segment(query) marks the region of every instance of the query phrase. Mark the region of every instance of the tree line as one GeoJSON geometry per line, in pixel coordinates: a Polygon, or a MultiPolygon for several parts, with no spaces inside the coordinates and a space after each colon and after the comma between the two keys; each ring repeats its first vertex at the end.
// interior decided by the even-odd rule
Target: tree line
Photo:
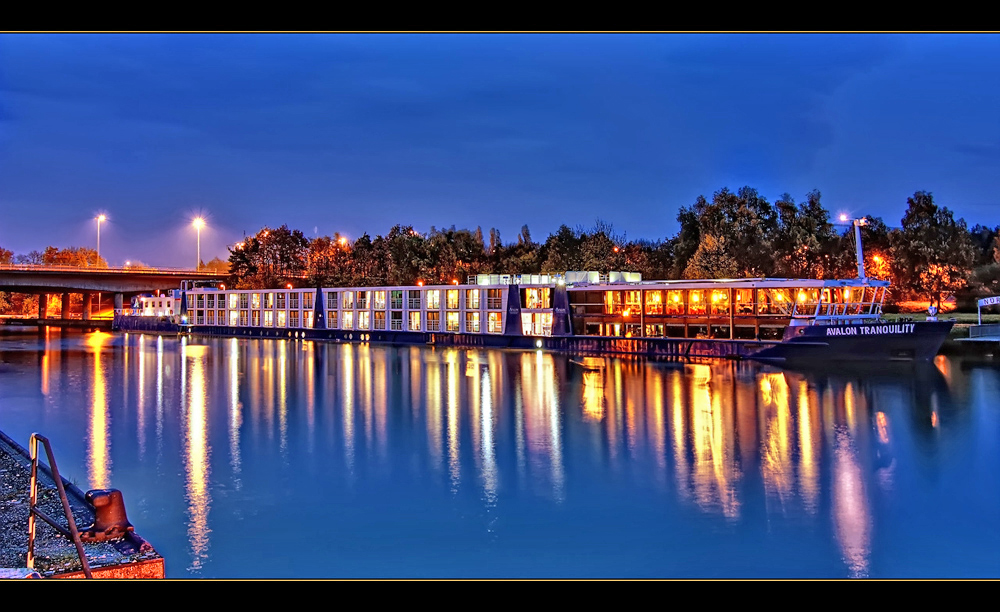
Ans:
{"type": "MultiPolygon", "coordinates": [[[[856,277],[854,234],[852,226],[832,219],[817,190],[808,193],[800,203],[787,193],[771,203],[750,186],[734,191],[724,188],[715,192],[710,200],[702,196],[677,211],[678,233],[660,240],[629,240],[609,223],[598,219],[590,228],[562,226],[541,241],[534,240],[526,224],[513,240],[504,240],[497,229],[436,229],[423,232],[399,223],[375,238],[366,233],[352,241],[338,234],[310,239],[297,229],[265,227],[229,249],[228,263],[218,258],[198,267],[228,274],[230,287],[261,288],[284,286],[366,286],[464,283],[470,274],[486,273],[519,274],[560,273],[569,270],[640,271],[645,279],[778,277],[827,279],[856,277]]],[[[861,230],[867,276],[892,282],[891,301],[920,300],[938,303],[949,294],[965,298],[1000,292],[1000,226],[968,225],[948,208],[935,203],[932,193],[918,190],[908,201],[898,227],[890,227],[881,217],[865,217],[861,230]]],[[[107,265],[91,248],[48,249],[18,256],[0,247],[0,263],[30,263],[40,265],[107,265]]],[[[0,294],[0,312],[15,310],[11,294],[0,294]]]]}
{"type": "MultiPolygon", "coordinates": [[[[659,240],[630,240],[600,219],[591,228],[561,226],[542,241],[534,240],[525,224],[514,240],[504,241],[497,229],[490,229],[487,238],[481,229],[432,228],[424,234],[407,225],[394,225],[385,235],[363,235],[352,242],[338,234],[311,239],[287,226],[264,228],[230,249],[230,283],[237,288],[262,288],[282,286],[366,286],[464,283],[471,273],[557,273],[569,270],[624,270],[641,272],[646,279],[774,277],[830,279],[857,276],[853,226],[834,221],[815,190],[798,203],[787,193],[771,203],[750,186],[734,191],[725,188],[678,209],[678,234],[659,240]]],[[[892,301],[916,299],[940,303],[943,297],[961,292],[968,296],[1000,291],[1000,227],[977,225],[970,229],[947,208],[936,204],[931,193],[919,190],[909,199],[899,227],[890,228],[882,218],[866,216],[861,231],[867,277],[892,281],[892,301]]]]}

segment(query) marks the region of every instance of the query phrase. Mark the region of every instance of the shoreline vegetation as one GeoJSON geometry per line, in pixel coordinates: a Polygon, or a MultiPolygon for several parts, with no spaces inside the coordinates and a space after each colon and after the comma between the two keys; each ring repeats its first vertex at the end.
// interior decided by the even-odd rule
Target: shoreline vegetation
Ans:
{"type": "MultiPolygon", "coordinates": [[[[835,222],[821,202],[820,191],[811,191],[799,204],[787,192],[772,203],[748,186],[733,192],[726,187],[677,210],[678,233],[660,240],[629,240],[600,218],[589,228],[563,225],[541,242],[534,240],[526,224],[513,240],[504,241],[498,230],[437,228],[421,233],[412,226],[399,224],[373,238],[366,233],[352,241],[338,233],[310,239],[297,229],[265,227],[229,248],[228,262],[217,258],[198,266],[228,275],[229,287],[255,289],[280,286],[360,286],[449,284],[479,273],[539,274],[579,270],[640,272],[647,279],[779,277],[828,279],[857,277],[853,221],[835,222]]],[[[924,312],[933,304],[945,315],[955,311],[976,313],[976,298],[1000,293],[1000,226],[975,225],[971,229],[949,209],[935,203],[931,192],[919,191],[908,199],[899,227],[890,227],[882,218],[865,216],[861,229],[866,277],[892,282],[885,312],[924,312]]],[[[0,247],[0,264],[108,266],[92,249],[78,247],[50,248],[20,256],[0,247]]],[[[37,296],[0,292],[0,314],[16,315],[37,312],[37,296]]],[[[58,296],[52,296],[48,311],[59,311],[58,296]]],[[[983,312],[998,312],[995,306],[983,312]]]]}

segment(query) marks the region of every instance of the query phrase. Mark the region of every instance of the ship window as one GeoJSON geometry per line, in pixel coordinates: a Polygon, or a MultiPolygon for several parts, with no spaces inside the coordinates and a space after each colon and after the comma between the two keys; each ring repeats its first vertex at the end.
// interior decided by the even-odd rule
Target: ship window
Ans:
{"type": "Polygon", "coordinates": [[[459,290],[448,290],[446,294],[446,308],[451,309],[459,309],[459,290]]]}
{"type": "Polygon", "coordinates": [[[710,303],[711,310],[711,314],[716,315],[724,315],[729,314],[729,293],[728,289],[716,289],[711,291],[710,303]]]}
{"type": "Polygon", "coordinates": [[[487,289],[487,309],[502,309],[502,289],[487,289]]]}
{"type": "Polygon", "coordinates": [[[210,310],[206,311],[206,323],[209,325],[214,325],[215,323],[215,311],[213,310],[210,310]]]}
{"type": "Polygon", "coordinates": [[[466,291],[466,309],[480,309],[480,293],[478,289],[471,289],[466,291]]]}
{"type": "Polygon", "coordinates": [[[364,330],[369,329],[370,317],[370,313],[367,311],[361,311],[357,313],[357,329],[364,330]]]}
{"type": "Polygon", "coordinates": [[[550,295],[550,288],[529,288],[525,290],[525,309],[540,309],[551,308],[550,295]]]}
{"type": "Polygon", "coordinates": [[[350,291],[343,291],[342,294],[342,300],[341,305],[342,309],[354,309],[354,292],[350,291]]]}
{"type": "Polygon", "coordinates": [[[229,326],[233,327],[237,326],[239,318],[238,311],[236,310],[229,310],[229,326]]]}
{"type": "Polygon", "coordinates": [[[761,314],[790,314],[792,306],[789,290],[777,288],[764,288],[758,290],[758,312],[761,314]]]}
{"type": "Polygon", "coordinates": [[[427,325],[427,331],[440,331],[440,312],[428,312],[426,321],[427,325]]]}
{"type": "Polygon", "coordinates": [[[277,310],[277,327],[283,328],[287,326],[286,325],[287,311],[283,310],[277,310]]]}
{"type": "Polygon", "coordinates": [[[215,307],[215,296],[213,295],[208,295],[206,296],[207,300],[207,305],[206,307],[210,309],[214,309],[215,307]]]}
{"type": "Polygon", "coordinates": [[[480,333],[480,312],[466,312],[466,332],[471,333],[480,333]]]}
{"type": "Polygon", "coordinates": [[[303,295],[303,309],[312,309],[313,307],[314,294],[310,292],[304,292],[303,295]]]}
{"type": "Polygon", "coordinates": [[[670,315],[683,315],[685,312],[685,305],[684,292],[681,290],[671,290],[667,292],[665,308],[665,314],[670,315]]]}
{"type": "Polygon", "coordinates": [[[294,292],[289,294],[289,309],[299,309],[299,298],[300,294],[298,292],[294,292]]]}
{"type": "Polygon", "coordinates": [[[663,314],[663,292],[658,290],[654,291],[647,291],[645,297],[645,310],[646,314],[655,315],[663,314]]]}
{"type": "Polygon", "coordinates": [[[330,310],[327,314],[326,320],[327,324],[327,328],[332,329],[336,329],[338,326],[338,311],[334,309],[335,310],[330,310]]]}
{"type": "Polygon", "coordinates": [[[370,291],[357,291],[356,309],[367,309],[369,304],[370,291]]]}
{"type": "Polygon", "coordinates": [[[622,300],[622,292],[618,291],[604,291],[605,314],[620,314],[623,312],[624,308],[622,300]]]}
{"type": "Polygon", "coordinates": [[[349,330],[354,328],[354,315],[353,311],[348,311],[344,312],[343,311],[342,329],[349,330]]]}
{"type": "Polygon", "coordinates": [[[274,307],[274,293],[265,293],[264,296],[264,308],[273,309],[274,307]]]}
{"type": "Polygon", "coordinates": [[[736,303],[735,306],[736,310],[736,314],[745,315],[753,314],[753,289],[737,289],[734,291],[736,303]]]}
{"type": "Polygon", "coordinates": [[[327,304],[326,305],[328,311],[335,311],[338,307],[337,292],[328,292],[326,295],[327,304]]]}
{"type": "Polygon", "coordinates": [[[255,309],[260,308],[261,302],[260,293],[251,293],[251,307],[255,309]]]}
{"type": "MultiPolygon", "coordinates": [[[[459,312],[455,311],[450,311],[452,312],[447,312],[446,325],[446,331],[451,332],[459,332],[459,312]]],[[[457,295],[456,300],[457,302],[457,295]]]]}
{"type": "Polygon", "coordinates": [[[254,310],[250,312],[252,314],[251,318],[251,322],[252,326],[256,327],[260,327],[260,310],[254,310]]]}
{"type": "Polygon", "coordinates": [[[374,303],[373,307],[377,310],[385,310],[386,306],[386,291],[374,291],[374,303]]]}
{"type": "Polygon", "coordinates": [[[426,304],[428,309],[440,309],[440,290],[426,290],[426,304]]]}
{"type": "Polygon", "coordinates": [[[394,331],[402,331],[402,312],[390,312],[390,329],[394,331]]]}
{"type": "Polygon", "coordinates": [[[488,315],[488,333],[502,333],[502,313],[498,312],[490,312],[488,315]]]}
{"type": "Polygon", "coordinates": [[[247,293],[239,293],[239,308],[244,309],[248,308],[248,304],[249,294],[247,293]]]}
{"type": "Polygon", "coordinates": [[[290,310],[289,313],[289,328],[297,328],[300,326],[299,321],[299,310],[290,310]]]}
{"type": "Polygon", "coordinates": [[[303,326],[306,328],[313,328],[314,324],[314,313],[311,309],[303,313],[303,326]]]}
{"type": "Polygon", "coordinates": [[[645,335],[649,337],[664,337],[664,325],[658,324],[647,324],[645,327],[645,335]]]}
{"type": "Polygon", "coordinates": [[[274,319],[274,315],[273,311],[265,310],[263,314],[263,322],[265,327],[273,327],[274,319]]]}
{"type": "Polygon", "coordinates": [[[409,314],[409,325],[408,327],[409,331],[421,331],[420,311],[410,311],[409,314]]]}
{"type": "Polygon", "coordinates": [[[407,308],[410,310],[419,310],[421,307],[421,298],[419,290],[408,290],[408,304],[407,308]]]}
{"type": "Polygon", "coordinates": [[[390,308],[395,309],[402,309],[403,294],[403,290],[394,290],[390,292],[390,308]]]}
{"type": "Polygon", "coordinates": [[[205,307],[204,302],[205,295],[197,295],[196,298],[196,308],[201,309],[205,307]]]}
{"type": "Polygon", "coordinates": [[[385,330],[386,326],[386,316],[384,311],[376,311],[374,314],[374,329],[379,330],[385,330]]]}
{"type": "Polygon", "coordinates": [[[279,309],[284,309],[286,306],[286,293],[276,293],[276,307],[279,309]]]}

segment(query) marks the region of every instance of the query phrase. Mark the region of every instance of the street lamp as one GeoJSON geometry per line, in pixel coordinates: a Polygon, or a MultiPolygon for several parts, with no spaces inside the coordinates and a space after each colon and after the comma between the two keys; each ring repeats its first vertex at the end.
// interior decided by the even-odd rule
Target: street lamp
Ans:
{"type": "Polygon", "coordinates": [[[203,218],[199,217],[193,220],[193,225],[197,232],[197,253],[196,270],[200,269],[201,262],[200,253],[200,232],[205,223],[204,222],[203,218]]]}
{"type": "Polygon", "coordinates": [[[98,261],[100,258],[100,233],[101,223],[107,220],[105,214],[101,214],[96,217],[97,223],[97,253],[98,261]]]}
{"type": "MultiPolygon", "coordinates": [[[[867,225],[867,217],[850,220],[853,224],[855,237],[856,249],[856,256],[858,273],[858,277],[864,281],[866,278],[864,264],[862,243],[860,230],[861,226],[867,225]]],[[[841,214],[840,217],[841,222],[848,222],[850,218],[845,214],[841,214]]]]}

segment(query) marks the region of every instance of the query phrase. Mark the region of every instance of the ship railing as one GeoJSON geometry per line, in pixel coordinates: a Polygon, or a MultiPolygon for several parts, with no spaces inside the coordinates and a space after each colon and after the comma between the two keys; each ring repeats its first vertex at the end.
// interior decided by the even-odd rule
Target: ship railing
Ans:
{"type": "Polygon", "coordinates": [[[983,325],[977,325],[969,328],[970,338],[993,337],[1000,336],[1000,324],[985,324],[983,325]]]}

